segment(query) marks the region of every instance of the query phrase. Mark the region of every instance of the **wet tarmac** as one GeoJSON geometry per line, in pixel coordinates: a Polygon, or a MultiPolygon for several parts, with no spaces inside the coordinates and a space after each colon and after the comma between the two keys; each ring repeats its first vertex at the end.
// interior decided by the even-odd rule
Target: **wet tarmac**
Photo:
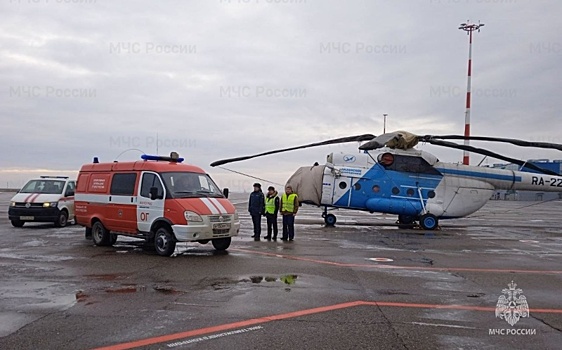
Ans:
{"type": "Polygon", "coordinates": [[[233,199],[240,211],[242,222],[241,232],[226,253],[216,253],[210,244],[179,244],[174,257],[164,258],[144,249],[139,241],[120,237],[114,247],[97,247],[84,238],[84,229],[74,225],[58,229],[49,224],[27,224],[22,228],[13,228],[7,219],[7,205],[12,194],[0,192],[0,349],[123,349],[132,348],[155,349],[352,349],[559,349],[562,341],[562,202],[492,202],[471,217],[441,222],[441,230],[398,229],[395,216],[348,211],[334,211],[339,220],[335,228],[324,227],[318,208],[303,206],[298,216],[294,242],[253,241],[249,217],[245,211],[245,198],[233,199]],[[520,307],[527,303],[529,310],[512,325],[495,314],[500,296],[509,297],[509,292],[520,307]]]}

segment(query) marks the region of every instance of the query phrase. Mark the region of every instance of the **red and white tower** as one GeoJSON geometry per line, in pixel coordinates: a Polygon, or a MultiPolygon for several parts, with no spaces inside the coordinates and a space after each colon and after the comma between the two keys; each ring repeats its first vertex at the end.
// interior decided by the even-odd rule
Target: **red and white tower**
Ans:
{"type": "MultiPolygon", "coordinates": [[[[481,23],[473,24],[468,21],[465,23],[461,23],[459,29],[466,31],[469,36],[469,44],[468,67],[467,92],[466,97],[465,127],[464,134],[465,138],[470,137],[470,118],[471,98],[471,94],[472,54],[472,39],[474,30],[479,32],[481,27],[485,25],[481,23]]],[[[469,165],[469,151],[463,151],[463,164],[469,165]]],[[[470,143],[468,139],[464,139],[464,145],[469,145],[470,143]]]]}

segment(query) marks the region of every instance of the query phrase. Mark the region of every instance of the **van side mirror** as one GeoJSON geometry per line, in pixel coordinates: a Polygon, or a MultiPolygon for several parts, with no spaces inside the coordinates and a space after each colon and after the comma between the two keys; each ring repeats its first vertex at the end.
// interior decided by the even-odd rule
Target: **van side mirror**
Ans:
{"type": "Polygon", "coordinates": [[[149,191],[151,200],[162,199],[158,194],[159,191],[157,187],[151,187],[149,191]]]}
{"type": "Polygon", "coordinates": [[[66,191],[65,196],[66,197],[70,197],[75,195],[75,191],[71,189],[70,189],[66,191]]]}
{"type": "Polygon", "coordinates": [[[228,198],[229,196],[229,190],[228,188],[224,188],[223,190],[223,194],[225,198],[228,198]]]}

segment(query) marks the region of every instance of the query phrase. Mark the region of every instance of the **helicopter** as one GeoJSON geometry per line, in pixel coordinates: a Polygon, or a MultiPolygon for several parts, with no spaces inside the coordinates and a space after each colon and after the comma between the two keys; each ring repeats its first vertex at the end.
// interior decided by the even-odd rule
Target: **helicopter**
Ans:
{"type": "Polygon", "coordinates": [[[358,147],[361,153],[355,154],[341,152],[328,154],[325,164],[301,167],[286,181],[299,196],[300,203],[311,204],[324,208],[322,216],[327,226],[335,226],[337,219],[334,214],[328,214],[328,208],[349,209],[398,215],[397,225],[401,228],[410,228],[418,226],[425,230],[436,230],[439,226],[439,220],[465,217],[482,208],[497,190],[528,190],[554,192],[562,192],[562,175],[521,160],[507,157],[485,149],[455,143],[447,140],[471,140],[509,143],[517,146],[542,148],[562,150],[562,145],[543,142],[533,142],[515,139],[479,136],[443,135],[416,135],[403,130],[379,135],[366,134],[339,138],[247,156],[219,160],[209,164],[214,167],[230,163],[273,154],[307,148],[349,142],[365,142],[358,147]],[[442,162],[433,154],[414,148],[419,142],[468,151],[514,163],[520,166],[519,171],[503,169],[442,162]]]}

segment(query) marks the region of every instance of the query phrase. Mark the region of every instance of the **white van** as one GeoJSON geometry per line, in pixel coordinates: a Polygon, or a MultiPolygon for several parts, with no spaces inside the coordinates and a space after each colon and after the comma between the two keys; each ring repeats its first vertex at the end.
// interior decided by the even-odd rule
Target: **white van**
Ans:
{"type": "Polygon", "coordinates": [[[74,219],[75,214],[74,207],[74,196],[76,181],[63,176],[41,176],[40,178],[29,180],[17,194],[12,198],[8,212],[9,219],[14,227],[22,227],[25,222],[53,222],[56,227],[63,227],[68,224],[69,218],[74,219]]]}

